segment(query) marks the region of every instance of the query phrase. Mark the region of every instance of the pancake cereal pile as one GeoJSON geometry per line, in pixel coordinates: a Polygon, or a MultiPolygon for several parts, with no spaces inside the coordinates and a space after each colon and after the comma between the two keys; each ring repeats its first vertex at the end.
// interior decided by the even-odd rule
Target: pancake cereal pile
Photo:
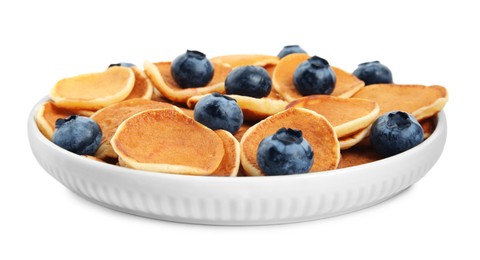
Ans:
{"type": "Polygon", "coordinates": [[[163,173],[225,177],[278,175],[319,172],[370,163],[388,156],[378,148],[377,129],[373,133],[372,126],[383,131],[380,121],[387,118],[402,128],[406,122],[421,126],[421,141],[429,137],[435,129],[437,113],[442,110],[448,99],[447,89],[439,85],[395,84],[387,67],[377,62],[360,64],[359,69],[351,73],[330,65],[324,58],[309,55],[298,47],[286,46],[279,55],[226,55],[207,59],[202,52],[190,51],[172,61],[151,62],[145,61],[142,69],[130,63],[113,64],[104,71],[73,76],[59,80],[50,92],[50,99],[41,105],[35,117],[38,128],[47,139],[86,158],[123,167],[163,173]],[[367,74],[374,69],[378,75],[367,74]],[[94,127],[86,126],[90,122],[94,127]]]}

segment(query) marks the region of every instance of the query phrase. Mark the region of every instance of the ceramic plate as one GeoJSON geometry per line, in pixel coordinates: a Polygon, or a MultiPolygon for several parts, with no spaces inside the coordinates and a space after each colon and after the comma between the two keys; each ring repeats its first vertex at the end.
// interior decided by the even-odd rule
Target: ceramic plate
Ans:
{"type": "Polygon", "coordinates": [[[401,154],[374,162],[358,166],[322,172],[299,175],[263,177],[240,177],[236,178],[203,176],[187,176],[134,170],[91,160],[64,150],[54,144],[43,136],[37,127],[34,117],[39,105],[48,99],[44,98],[32,110],[28,120],[28,135],[32,151],[41,166],[53,177],[76,194],[100,205],[123,212],[145,217],[178,222],[221,225],[254,225],[288,223],[312,220],[335,216],[359,210],[379,203],[396,195],[421,179],[431,168],[441,155],[446,139],[447,131],[445,112],[439,112],[437,126],[431,136],[421,144],[401,154]]]}

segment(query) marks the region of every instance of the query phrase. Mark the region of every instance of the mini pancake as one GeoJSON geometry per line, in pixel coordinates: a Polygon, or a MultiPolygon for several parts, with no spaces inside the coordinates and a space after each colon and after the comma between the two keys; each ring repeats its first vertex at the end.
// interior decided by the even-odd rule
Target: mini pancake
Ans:
{"type": "Polygon", "coordinates": [[[372,149],[370,148],[352,148],[350,149],[341,151],[341,157],[340,162],[337,169],[350,167],[364,164],[376,161],[381,159],[383,158],[372,149]]]}
{"type": "Polygon", "coordinates": [[[426,118],[419,122],[421,125],[424,131],[424,139],[427,139],[434,131],[436,127],[436,118],[437,117],[434,116],[426,118]]]}
{"type": "Polygon", "coordinates": [[[240,143],[241,149],[241,163],[247,174],[251,176],[259,176],[264,175],[259,167],[257,163],[257,153],[259,143],[266,137],[273,134],[279,129],[283,127],[296,129],[302,131],[303,136],[310,144],[314,153],[314,158],[313,165],[310,172],[316,172],[335,169],[340,159],[340,147],[334,130],[330,123],[322,116],[317,113],[307,109],[299,108],[291,108],[267,118],[261,121],[248,129],[243,136],[240,143]]]}
{"type": "Polygon", "coordinates": [[[111,146],[110,140],[116,132],[118,126],[125,120],[131,116],[139,112],[150,109],[159,109],[163,108],[172,109],[179,109],[169,103],[159,102],[139,98],[133,99],[125,100],[102,109],[94,114],[90,117],[98,123],[102,131],[102,141],[100,146],[96,153],[96,156],[102,159],[107,157],[116,158],[117,156],[111,146]]]}
{"type": "Polygon", "coordinates": [[[231,66],[220,63],[213,63],[214,69],[214,74],[212,79],[207,86],[196,88],[182,88],[176,83],[171,74],[170,68],[171,62],[163,62],[153,63],[149,61],[145,61],[144,66],[145,72],[153,83],[155,88],[157,88],[163,97],[175,102],[184,103],[192,96],[201,95],[216,92],[225,93],[225,89],[224,82],[228,74],[231,70],[231,66]]]}
{"type": "Polygon", "coordinates": [[[343,98],[325,95],[313,95],[297,99],[289,104],[286,108],[295,107],[300,107],[312,110],[326,117],[327,120],[331,123],[334,128],[338,138],[351,135],[359,130],[364,129],[372,123],[378,115],[380,110],[378,104],[374,101],[365,99],[349,98],[343,98]]]}
{"type": "MultiPolygon", "coordinates": [[[[299,92],[297,91],[293,82],[293,75],[297,67],[303,62],[310,58],[310,55],[299,53],[288,55],[279,61],[273,73],[272,82],[273,86],[279,94],[280,93],[288,102],[304,96],[299,92]]],[[[350,97],[359,90],[364,87],[364,82],[360,80],[353,75],[341,69],[331,66],[336,76],[336,82],[335,87],[331,95],[345,98],[350,97]]]]}
{"type": "Polygon", "coordinates": [[[59,80],[50,92],[50,96],[57,106],[62,108],[75,109],[97,110],[125,99],[129,95],[133,88],[135,81],[135,75],[132,69],[124,67],[114,66],[102,72],[85,74],[59,80]]]}
{"type": "Polygon", "coordinates": [[[219,56],[209,59],[213,62],[227,64],[233,68],[241,66],[254,65],[259,66],[266,67],[270,65],[275,65],[279,62],[279,58],[276,56],[267,55],[247,54],[240,54],[236,55],[229,55],[219,56]]]}
{"type": "Polygon", "coordinates": [[[369,135],[371,126],[366,127],[366,128],[359,130],[356,132],[350,135],[339,138],[340,148],[341,150],[345,150],[350,148],[359,143],[369,135]]]}
{"type": "Polygon", "coordinates": [[[56,106],[53,102],[47,101],[40,106],[35,117],[36,122],[38,127],[41,132],[47,139],[51,140],[55,129],[55,124],[57,119],[63,119],[69,116],[74,115],[89,116],[94,113],[93,111],[83,110],[75,110],[60,108],[56,106]]]}
{"type": "Polygon", "coordinates": [[[244,122],[240,127],[238,131],[234,135],[235,138],[240,142],[242,138],[245,133],[253,124],[248,123],[244,122]]]}
{"type": "Polygon", "coordinates": [[[136,169],[159,172],[194,175],[210,175],[218,168],[224,156],[224,144],[218,134],[177,110],[171,109],[152,109],[135,114],[123,122],[118,128],[111,141],[113,149],[119,156],[119,161],[128,167],[136,169]]]}
{"type": "Polygon", "coordinates": [[[135,77],[135,81],[134,86],[128,97],[126,99],[142,98],[145,99],[152,99],[153,91],[153,85],[150,80],[143,71],[135,67],[130,68],[133,70],[135,77]]]}
{"type": "Polygon", "coordinates": [[[360,98],[369,99],[377,102],[380,107],[380,116],[388,112],[398,110],[404,111],[413,115],[419,121],[425,118],[430,117],[442,110],[448,99],[447,91],[444,87],[436,85],[432,86],[414,85],[384,84],[373,84],[365,87],[353,96],[355,98],[360,98]]]}
{"type": "Polygon", "coordinates": [[[237,176],[239,170],[240,164],[240,147],[239,143],[235,137],[229,132],[224,130],[214,130],[221,139],[223,143],[224,149],[224,156],[219,166],[210,176],[218,176],[233,177],[237,176]]]}
{"type": "MultiPolygon", "coordinates": [[[[225,95],[236,100],[238,105],[242,109],[244,120],[249,120],[256,121],[264,119],[271,115],[275,114],[284,110],[288,104],[288,102],[281,100],[277,100],[266,97],[267,98],[255,98],[247,96],[237,95],[225,95]]],[[[196,96],[192,97],[187,100],[187,107],[194,108],[196,104],[202,98],[207,95],[203,95],[201,96],[196,96]]]]}

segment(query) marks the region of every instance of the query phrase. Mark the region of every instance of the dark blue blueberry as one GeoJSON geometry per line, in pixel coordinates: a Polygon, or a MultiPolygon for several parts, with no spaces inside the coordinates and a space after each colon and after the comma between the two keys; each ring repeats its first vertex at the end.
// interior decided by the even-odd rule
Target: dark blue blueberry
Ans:
{"type": "Polygon", "coordinates": [[[280,59],[290,54],[297,53],[306,53],[304,54],[308,53],[298,45],[286,45],[288,46],[284,46],[282,50],[277,55],[280,59]]]}
{"type": "Polygon", "coordinates": [[[214,70],[212,63],[206,57],[206,55],[201,52],[197,51],[193,51],[187,50],[187,52],[177,57],[171,64],[171,74],[175,81],[180,87],[185,88],[195,88],[204,86],[208,84],[211,80],[213,78],[214,70]]]}
{"type": "Polygon", "coordinates": [[[121,63],[117,63],[111,64],[107,67],[109,68],[115,66],[127,67],[129,68],[136,67],[136,65],[132,63],[124,62],[119,62],[121,63]]]}
{"type": "Polygon", "coordinates": [[[371,62],[366,62],[358,65],[357,69],[353,73],[356,77],[365,82],[365,85],[377,84],[386,83],[393,83],[392,73],[388,67],[382,64],[378,61],[373,61],[371,62]]]}
{"type": "Polygon", "coordinates": [[[293,79],[295,87],[302,95],[307,96],[307,95],[322,94],[328,95],[332,93],[334,89],[336,81],[336,76],[334,72],[330,66],[327,60],[324,59],[317,56],[313,56],[299,65],[294,72],[293,79]]]}
{"type": "Polygon", "coordinates": [[[194,109],[194,119],[213,130],[222,129],[228,131],[233,134],[235,134],[243,123],[243,114],[235,99],[217,93],[213,93],[201,98],[196,105],[194,109]]]}
{"type": "Polygon", "coordinates": [[[272,82],[270,77],[267,71],[263,67],[257,66],[240,66],[231,71],[228,75],[225,81],[226,94],[234,94],[259,98],[269,95],[272,86],[272,82]]]}
{"type": "Polygon", "coordinates": [[[63,119],[57,119],[54,133],[52,139],[53,143],[67,150],[80,155],[94,155],[100,145],[102,138],[102,131],[98,124],[93,120],[87,117],[73,115],[63,119]]]}
{"type": "Polygon", "coordinates": [[[257,162],[262,171],[266,175],[286,175],[304,173],[308,173],[313,164],[313,159],[314,153],[308,141],[303,138],[300,130],[281,128],[275,134],[268,136],[261,141],[258,147],[257,158],[257,162]]]}
{"type": "Polygon", "coordinates": [[[411,115],[402,111],[393,111],[380,116],[372,125],[370,136],[370,141],[375,151],[385,157],[392,156],[407,150],[417,145],[423,141],[424,133],[423,129],[416,119],[411,115]]]}

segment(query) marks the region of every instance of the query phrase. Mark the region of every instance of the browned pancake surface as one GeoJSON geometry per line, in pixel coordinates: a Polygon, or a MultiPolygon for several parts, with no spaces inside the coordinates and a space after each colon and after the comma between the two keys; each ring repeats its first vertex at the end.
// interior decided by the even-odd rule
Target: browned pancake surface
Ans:
{"type": "Polygon", "coordinates": [[[254,123],[244,122],[240,127],[238,131],[234,135],[235,138],[240,142],[242,138],[245,133],[254,123]]]}
{"type": "Polygon", "coordinates": [[[341,168],[345,168],[364,164],[376,161],[382,159],[382,157],[376,153],[373,149],[369,148],[352,148],[350,149],[341,151],[341,157],[340,162],[338,166],[339,170],[341,168]]]}
{"type": "Polygon", "coordinates": [[[369,99],[377,102],[380,107],[380,115],[391,111],[400,110],[411,114],[417,118],[417,120],[432,116],[442,109],[447,100],[447,92],[445,88],[441,86],[406,85],[390,84],[376,84],[365,87],[353,96],[355,98],[360,98],[369,99]]]}
{"type": "Polygon", "coordinates": [[[127,100],[111,105],[96,112],[91,118],[98,123],[102,131],[102,141],[101,146],[97,152],[97,156],[102,158],[107,157],[116,157],[116,155],[110,147],[110,140],[116,132],[117,128],[124,120],[137,113],[145,110],[152,109],[168,108],[171,109],[175,107],[168,103],[160,102],[138,98],[127,100]]]}
{"type": "Polygon", "coordinates": [[[206,175],[210,174],[218,167],[224,156],[224,146],[221,138],[213,131],[205,127],[191,118],[176,110],[170,109],[162,109],[160,110],[148,110],[137,114],[122,123],[112,140],[113,147],[122,159],[123,162],[131,167],[138,164],[146,170],[159,169],[172,173],[195,174],[206,175]]]}
{"type": "Polygon", "coordinates": [[[247,130],[241,141],[242,164],[246,171],[251,175],[261,175],[260,169],[257,163],[257,153],[259,143],[266,137],[273,134],[279,129],[283,127],[301,130],[305,139],[309,142],[312,147],[314,154],[314,161],[310,172],[315,172],[336,169],[340,155],[339,150],[339,144],[335,133],[330,123],[322,116],[309,110],[301,108],[291,108],[274,115],[256,124],[247,130]]]}
{"type": "Polygon", "coordinates": [[[290,103],[287,107],[303,107],[314,111],[326,117],[329,122],[335,127],[344,124],[353,120],[367,116],[379,106],[373,101],[365,99],[345,98],[341,98],[324,95],[313,95],[298,99],[290,103]]]}

